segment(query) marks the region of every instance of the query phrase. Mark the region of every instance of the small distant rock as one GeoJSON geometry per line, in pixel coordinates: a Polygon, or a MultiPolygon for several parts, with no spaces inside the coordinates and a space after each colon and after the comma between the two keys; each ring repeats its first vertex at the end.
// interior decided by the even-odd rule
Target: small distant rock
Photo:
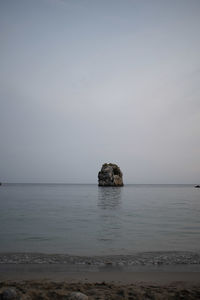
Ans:
{"type": "Polygon", "coordinates": [[[13,288],[9,288],[5,290],[1,293],[1,299],[4,300],[15,300],[19,298],[17,293],[15,289],[13,288]]]}
{"type": "Polygon", "coordinates": [[[69,295],[69,299],[72,300],[88,300],[88,296],[80,292],[73,292],[69,295]]]}
{"type": "Polygon", "coordinates": [[[103,164],[101,169],[99,173],[98,174],[98,180],[99,186],[123,186],[123,175],[120,169],[116,164],[110,163],[109,164],[105,163],[106,164],[103,164]]]}
{"type": "Polygon", "coordinates": [[[106,261],[105,264],[107,266],[112,266],[114,264],[110,261],[106,261]]]}

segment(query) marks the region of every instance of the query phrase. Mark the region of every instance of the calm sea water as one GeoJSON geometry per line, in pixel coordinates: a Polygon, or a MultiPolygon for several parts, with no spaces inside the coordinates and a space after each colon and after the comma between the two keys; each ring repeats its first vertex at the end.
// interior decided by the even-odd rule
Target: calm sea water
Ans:
{"type": "Polygon", "coordinates": [[[82,255],[119,254],[130,254],[136,251],[178,251],[185,250],[200,251],[200,189],[196,189],[190,185],[129,185],[119,188],[110,187],[104,188],[96,185],[22,184],[8,184],[0,186],[0,252],[29,252],[64,253],[82,255]]]}

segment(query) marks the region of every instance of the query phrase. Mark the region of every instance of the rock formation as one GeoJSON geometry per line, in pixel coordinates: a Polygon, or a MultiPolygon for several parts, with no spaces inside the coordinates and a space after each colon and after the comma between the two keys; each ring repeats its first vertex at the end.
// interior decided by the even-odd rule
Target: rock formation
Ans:
{"type": "Polygon", "coordinates": [[[98,174],[98,180],[99,186],[123,186],[123,175],[119,167],[115,164],[109,163],[110,164],[105,163],[104,165],[103,163],[101,170],[98,174]]]}

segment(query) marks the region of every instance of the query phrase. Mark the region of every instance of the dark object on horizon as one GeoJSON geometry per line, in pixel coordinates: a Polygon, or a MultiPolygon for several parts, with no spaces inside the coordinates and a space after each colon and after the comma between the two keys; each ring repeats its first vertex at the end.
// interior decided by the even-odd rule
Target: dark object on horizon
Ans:
{"type": "Polygon", "coordinates": [[[110,164],[105,163],[104,165],[103,163],[101,170],[98,174],[98,182],[99,186],[123,186],[123,175],[119,167],[115,164],[109,163],[110,164]]]}
{"type": "Polygon", "coordinates": [[[0,187],[2,185],[1,181],[0,183],[0,187]]]}
{"type": "Polygon", "coordinates": [[[196,185],[193,187],[197,188],[200,188],[200,185],[196,185]]]}

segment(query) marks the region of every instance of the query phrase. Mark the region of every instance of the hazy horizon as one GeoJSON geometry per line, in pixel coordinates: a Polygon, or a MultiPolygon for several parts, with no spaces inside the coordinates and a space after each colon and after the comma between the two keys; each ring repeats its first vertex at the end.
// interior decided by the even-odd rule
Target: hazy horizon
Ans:
{"type": "MultiPolygon", "coordinates": [[[[75,182],[44,182],[27,182],[29,181],[21,182],[2,182],[1,180],[1,184],[6,185],[19,185],[24,185],[25,184],[30,185],[34,184],[33,185],[54,185],[97,185],[98,187],[98,177],[96,181],[97,182],[89,182],[85,183],[79,182],[73,183],[75,182]]],[[[119,188],[128,185],[170,185],[168,186],[177,185],[183,185],[183,186],[187,185],[191,185],[193,186],[197,184],[193,182],[187,183],[166,183],[151,183],[145,182],[137,183],[125,182],[123,186],[119,186],[119,188]]],[[[110,186],[113,188],[118,188],[118,186],[110,186]]],[[[102,187],[101,185],[100,188],[102,187]]],[[[107,187],[106,185],[105,187],[107,187]]]]}
{"type": "Polygon", "coordinates": [[[122,170],[125,184],[200,184],[200,140],[199,136],[200,124],[200,38],[199,34],[200,22],[200,0],[179,0],[171,1],[145,0],[139,1],[125,0],[79,0],[75,1],[69,0],[0,0],[0,182],[17,183],[97,183],[97,175],[103,163],[117,163],[122,170]]]}

